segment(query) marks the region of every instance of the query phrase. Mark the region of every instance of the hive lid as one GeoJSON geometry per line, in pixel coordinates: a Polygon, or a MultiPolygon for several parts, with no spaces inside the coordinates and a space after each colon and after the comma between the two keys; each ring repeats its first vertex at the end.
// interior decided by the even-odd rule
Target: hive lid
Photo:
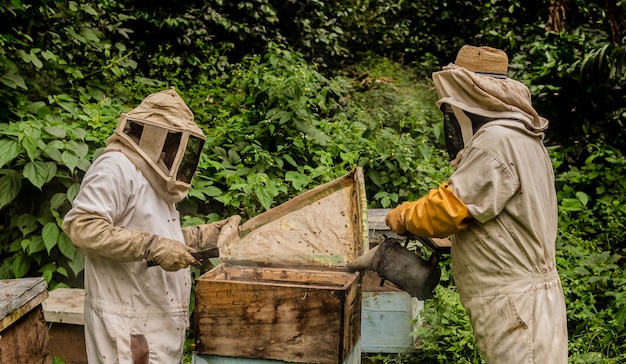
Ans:
{"type": "Polygon", "coordinates": [[[25,278],[0,280],[0,332],[24,315],[43,302],[47,296],[47,285],[43,277],[37,277],[35,278],[25,278]]]}
{"type": "Polygon", "coordinates": [[[308,191],[274,208],[252,218],[240,226],[238,238],[220,247],[220,258],[221,262],[240,265],[273,266],[343,267],[362,254],[368,245],[367,208],[363,172],[361,167],[342,177],[308,191]]]}

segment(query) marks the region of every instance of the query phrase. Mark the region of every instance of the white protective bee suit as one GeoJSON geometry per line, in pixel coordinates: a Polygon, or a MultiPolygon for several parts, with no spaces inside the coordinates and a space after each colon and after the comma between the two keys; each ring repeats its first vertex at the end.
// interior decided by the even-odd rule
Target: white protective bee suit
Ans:
{"type": "Polygon", "coordinates": [[[220,229],[227,223],[237,226],[240,217],[236,216],[215,223],[182,229],[179,214],[174,205],[185,197],[190,187],[190,182],[196,168],[205,137],[194,121],[192,112],[173,88],[147,96],[139,106],[122,116],[117,130],[107,141],[105,152],[95,161],[84,177],[81,188],[64,220],[63,228],[79,251],[85,255],[85,335],[89,363],[158,363],[169,364],[181,362],[188,317],[191,287],[191,277],[188,266],[199,263],[188,253],[195,248],[216,247],[220,229]]]}
{"type": "Polygon", "coordinates": [[[555,247],[558,220],[554,173],[548,153],[542,142],[548,121],[540,117],[531,105],[530,91],[521,82],[506,78],[508,59],[503,52],[492,48],[464,46],[454,62],[432,76],[439,98],[438,104],[444,114],[448,149],[455,171],[447,182],[417,201],[404,203],[388,213],[386,222],[396,233],[435,237],[451,237],[452,270],[462,303],[468,312],[478,346],[486,362],[490,364],[537,363],[567,363],[567,325],[564,295],[556,268],[555,247]]]}

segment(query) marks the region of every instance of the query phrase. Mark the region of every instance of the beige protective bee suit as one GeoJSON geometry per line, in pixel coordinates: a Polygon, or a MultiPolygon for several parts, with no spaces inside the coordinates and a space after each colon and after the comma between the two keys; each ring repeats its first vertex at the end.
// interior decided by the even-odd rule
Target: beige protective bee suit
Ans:
{"type": "MultiPolygon", "coordinates": [[[[76,246],[85,256],[85,335],[89,363],[159,363],[168,364],[181,363],[188,316],[191,286],[191,278],[188,265],[198,263],[189,253],[190,249],[216,245],[220,230],[227,220],[196,227],[181,229],[179,214],[174,204],[186,196],[204,141],[204,136],[193,120],[193,115],[175,90],[171,89],[148,96],[139,106],[123,116],[115,133],[108,139],[106,152],[95,161],[84,177],[81,188],[64,220],[63,228],[76,246]]],[[[239,219],[238,215],[228,220],[230,224],[238,225],[239,219]]]]}
{"type": "Polygon", "coordinates": [[[447,182],[417,201],[404,203],[390,212],[386,219],[388,225],[399,234],[411,233],[417,236],[444,237],[452,235],[452,266],[454,279],[463,304],[469,315],[476,340],[486,362],[495,364],[534,363],[567,363],[567,342],[566,311],[562,287],[556,270],[555,243],[557,231],[557,204],[552,165],[542,141],[548,122],[537,115],[531,104],[529,90],[525,85],[505,77],[508,61],[504,52],[491,48],[466,46],[459,52],[456,62],[433,74],[433,80],[439,96],[438,104],[446,116],[455,121],[447,126],[450,140],[449,151],[455,171],[447,182]]]}

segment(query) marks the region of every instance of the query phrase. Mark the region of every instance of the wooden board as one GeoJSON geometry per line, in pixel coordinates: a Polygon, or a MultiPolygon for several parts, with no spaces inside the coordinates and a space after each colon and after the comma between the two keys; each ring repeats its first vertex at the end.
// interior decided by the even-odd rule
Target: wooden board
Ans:
{"type": "Polygon", "coordinates": [[[342,364],[354,349],[360,337],[361,289],[360,291],[360,274],[325,270],[235,266],[222,264],[197,279],[196,306],[194,314],[194,325],[196,336],[196,351],[200,354],[245,358],[280,360],[297,363],[325,363],[342,364]]]}
{"type": "Polygon", "coordinates": [[[0,280],[0,331],[4,330],[14,322],[43,302],[47,296],[47,284],[43,278],[40,277],[36,278],[27,278],[0,280]]]}
{"type": "Polygon", "coordinates": [[[79,325],[84,325],[84,302],[85,294],[83,289],[69,288],[59,288],[48,292],[48,297],[42,304],[46,321],[49,322],[63,323],[79,325]]]}
{"type": "Polygon", "coordinates": [[[41,305],[47,295],[47,284],[43,278],[23,278],[19,279],[0,280],[0,363],[10,363],[47,364],[53,362],[50,354],[48,333],[41,305]]]}
{"type": "MultiPolygon", "coordinates": [[[[194,352],[192,355],[192,364],[293,364],[295,363],[290,361],[263,359],[230,357],[213,355],[204,355],[194,352]]],[[[344,361],[342,364],[361,364],[361,357],[362,353],[361,349],[361,345],[357,343],[348,357],[344,361]]],[[[306,363],[309,364],[316,364],[314,363],[306,363]]]]}

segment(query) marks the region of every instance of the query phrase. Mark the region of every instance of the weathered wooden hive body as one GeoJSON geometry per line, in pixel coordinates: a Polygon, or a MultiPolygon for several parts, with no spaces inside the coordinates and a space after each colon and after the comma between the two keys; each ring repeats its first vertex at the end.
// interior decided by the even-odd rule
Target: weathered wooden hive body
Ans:
{"type": "Polygon", "coordinates": [[[196,306],[194,314],[194,325],[196,337],[196,353],[223,357],[268,359],[292,363],[360,363],[361,307],[361,278],[359,273],[349,273],[345,268],[346,264],[362,254],[367,244],[366,203],[362,171],[360,167],[352,173],[311,190],[242,224],[240,228],[240,239],[220,248],[220,264],[196,280],[196,306]]]}

